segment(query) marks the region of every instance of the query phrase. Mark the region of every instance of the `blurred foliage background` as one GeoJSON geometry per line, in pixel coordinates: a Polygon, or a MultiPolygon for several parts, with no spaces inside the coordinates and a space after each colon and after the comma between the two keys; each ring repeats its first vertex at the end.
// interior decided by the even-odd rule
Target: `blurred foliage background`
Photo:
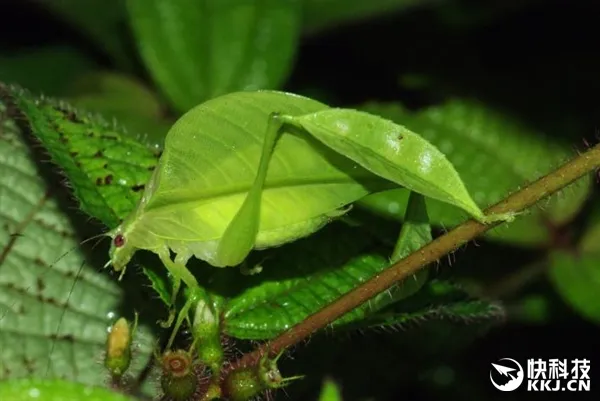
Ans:
{"type": "MultiPolygon", "coordinates": [[[[278,1],[264,1],[266,11],[279,17],[262,20],[266,39],[250,49],[228,45],[228,32],[243,28],[244,21],[206,19],[193,25],[194,13],[170,14],[171,24],[158,29],[149,10],[160,0],[131,1],[129,11],[141,16],[129,23],[124,0],[5,0],[0,2],[0,82],[16,83],[36,93],[66,98],[76,105],[114,117],[131,131],[144,134],[158,145],[171,123],[190,107],[210,97],[236,90],[269,87],[307,95],[332,105],[350,107],[389,102],[415,113],[457,98],[468,98],[496,111],[499,120],[516,121],[532,131],[544,132],[548,142],[559,144],[569,155],[598,142],[600,55],[595,37],[600,6],[596,1],[521,0],[491,1],[451,0],[306,0],[278,6],[278,1]],[[206,63],[206,52],[216,51],[196,29],[212,32],[221,42],[211,43],[223,51],[212,66],[206,63]],[[216,74],[229,69],[232,74],[216,74]]],[[[341,334],[327,331],[298,348],[294,358],[286,360],[281,367],[310,375],[290,390],[290,399],[316,399],[322,378],[328,375],[340,383],[346,400],[460,400],[528,400],[539,395],[522,391],[499,393],[489,383],[490,363],[507,356],[524,362],[528,358],[591,358],[592,386],[594,390],[600,319],[600,216],[597,185],[561,222],[547,222],[540,241],[483,239],[460,250],[434,268],[438,277],[450,277],[476,295],[502,301],[506,313],[504,321],[492,325],[438,322],[401,326],[385,330],[368,329],[341,334]]],[[[484,165],[480,175],[491,169],[502,178],[502,168],[519,170],[521,164],[535,164],[545,153],[526,152],[484,165]]],[[[502,132],[514,126],[501,123],[495,130],[501,154],[503,138],[517,144],[528,131],[502,132]]],[[[562,398],[584,399],[579,392],[562,398]]]]}

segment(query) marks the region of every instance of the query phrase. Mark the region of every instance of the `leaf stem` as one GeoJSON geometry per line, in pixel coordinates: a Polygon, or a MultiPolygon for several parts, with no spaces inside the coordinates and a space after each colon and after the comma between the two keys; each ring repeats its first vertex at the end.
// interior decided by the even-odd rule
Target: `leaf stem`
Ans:
{"type": "MultiPolygon", "coordinates": [[[[244,366],[255,365],[266,352],[273,357],[285,349],[302,341],[318,330],[325,327],[352,310],[429,264],[437,260],[503,222],[483,224],[471,219],[401,260],[368,281],[350,291],[269,342],[264,344],[252,352],[246,354],[228,366],[227,371],[244,366]]],[[[600,143],[560,167],[554,171],[507,197],[507,198],[486,210],[486,214],[495,214],[511,212],[518,213],[531,207],[541,200],[560,190],[585,175],[600,167],[600,143]]]]}

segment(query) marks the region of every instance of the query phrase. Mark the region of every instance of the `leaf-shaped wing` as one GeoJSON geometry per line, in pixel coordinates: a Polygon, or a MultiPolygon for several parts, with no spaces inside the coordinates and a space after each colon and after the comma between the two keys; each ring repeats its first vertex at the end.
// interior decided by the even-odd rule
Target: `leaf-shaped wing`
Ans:
{"type": "MultiPolygon", "coordinates": [[[[567,160],[572,152],[571,145],[548,136],[512,116],[474,100],[464,99],[454,99],[444,104],[428,108],[418,112],[410,112],[396,103],[371,103],[364,105],[361,109],[393,120],[420,134],[443,152],[459,173],[473,199],[484,208],[498,202],[521,186],[538,178],[567,160]]],[[[488,231],[485,235],[489,238],[529,245],[538,245],[549,240],[547,225],[548,220],[560,225],[570,219],[581,207],[591,190],[589,177],[584,177],[542,203],[542,208],[533,208],[510,224],[488,231]]],[[[408,201],[408,192],[403,190],[391,190],[371,195],[361,200],[359,204],[386,216],[402,220],[402,212],[408,201]]],[[[431,199],[427,199],[427,208],[432,224],[447,227],[452,227],[464,221],[466,217],[464,212],[453,206],[431,199]]]]}
{"type": "Polygon", "coordinates": [[[479,220],[484,220],[483,213],[471,197],[454,167],[440,150],[417,134],[391,121],[366,112],[347,109],[328,109],[298,116],[283,116],[284,121],[301,127],[331,148],[353,160],[370,171],[417,193],[460,207],[479,220]]]}
{"type": "MultiPolygon", "coordinates": [[[[243,202],[256,177],[270,115],[274,112],[297,115],[326,108],[323,104],[307,98],[280,92],[259,91],[233,93],[206,102],[194,108],[177,121],[168,134],[158,168],[154,189],[144,210],[152,223],[152,229],[163,237],[192,241],[219,239],[243,202]]],[[[288,127],[282,130],[269,163],[266,179],[261,196],[262,200],[258,242],[260,247],[272,246],[282,236],[294,236],[298,226],[305,224],[310,228],[317,229],[328,219],[326,215],[374,191],[389,188],[393,185],[360,167],[355,163],[295,129],[288,127]]]]}

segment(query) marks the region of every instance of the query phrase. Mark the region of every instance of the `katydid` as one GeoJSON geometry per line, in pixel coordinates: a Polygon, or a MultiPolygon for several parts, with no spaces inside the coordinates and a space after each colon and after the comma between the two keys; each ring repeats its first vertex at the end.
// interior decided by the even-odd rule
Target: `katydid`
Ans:
{"type": "Polygon", "coordinates": [[[164,153],[136,209],[110,235],[112,241],[109,264],[117,271],[123,271],[137,249],[149,250],[157,254],[174,279],[173,302],[183,280],[190,289],[198,288],[198,282],[185,265],[192,256],[219,267],[240,265],[252,250],[278,246],[314,233],[334,217],[345,213],[348,205],[368,194],[400,185],[415,192],[447,202],[461,208],[482,223],[513,219],[512,215],[485,216],[470,196],[454,167],[438,149],[413,132],[392,122],[367,113],[345,109],[334,109],[310,99],[282,92],[259,91],[233,93],[205,102],[185,114],[167,134],[164,153]]]}
{"type": "Polygon", "coordinates": [[[185,265],[192,256],[219,267],[239,265],[251,250],[277,246],[311,234],[348,210],[346,206],[372,192],[397,187],[388,181],[374,175],[351,160],[328,148],[293,127],[281,128],[281,121],[270,117],[275,110],[290,115],[299,115],[327,109],[326,105],[310,99],[281,92],[262,91],[236,93],[213,99],[194,108],[179,119],[167,134],[164,151],[136,209],[115,229],[108,233],[112,240],[109,263],[117,271],[123,272],[134,253],[140,248],[157,254],[170,273],[174,281],[173,302],[182,280],[192,289],[199,285],[185,265]],[[176,255],[172,260],[171,251],[176,255]]]}

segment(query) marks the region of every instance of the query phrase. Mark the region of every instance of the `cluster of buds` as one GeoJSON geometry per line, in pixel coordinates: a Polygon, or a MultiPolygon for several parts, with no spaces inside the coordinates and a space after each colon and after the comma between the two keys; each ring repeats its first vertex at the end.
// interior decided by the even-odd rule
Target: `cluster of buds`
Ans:
{"type": "MultiPolygon", "coordinates": [[[[160,367],[160,387],[164,395],[164,399],[170,401],[207,401],[219,399],[234,401],[248,401],[260,395],[285,386],[291,381],[303,376],[283,378],[276,364],[282,353],[273,358],[264,355],[257,364],[237,368],[225,371],[223,367],[226,360],[218,312],[214,304],[196,299],[195,310],[191,329],[193,340],[188,350],[180,349],[170,349],[171,340],[165,352],[155,355],[160,367]]],[[[107,339],[104,365],[110,374],[112,383],[123,389],[125,385],[125,375],[131,364],[131,349],[132,341],[137,325],[137,314],[133,326],[124,318],[119,319],[111,326],[107,339]]]]}

